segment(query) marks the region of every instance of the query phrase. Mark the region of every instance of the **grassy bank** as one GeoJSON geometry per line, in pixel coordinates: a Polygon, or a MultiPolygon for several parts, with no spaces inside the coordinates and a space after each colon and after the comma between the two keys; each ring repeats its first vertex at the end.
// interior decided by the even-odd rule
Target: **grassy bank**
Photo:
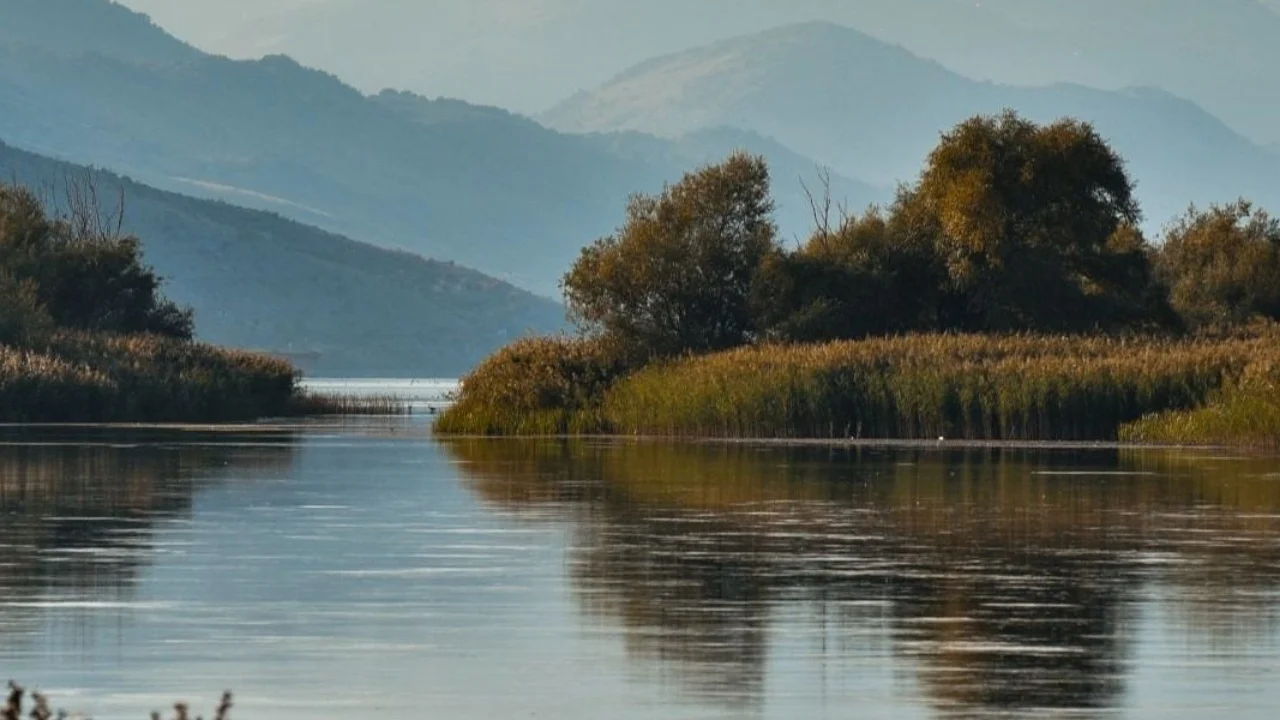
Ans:
{"type": "Polygon", "coordinates": [[[150,336],[119,336],[67,331],[26,349],[0,345],[0,422],[210,422],[244,420],[288,414],[296,395],[296,370],[291,364],[273,358],[186,341],[150,336]]]}
{"type": "MultiPolygon", "coordinates": [[[[698,437],[823,438],[953,438],[999,440],[1116,440],[1124,426],[1154,413],[1200,408],[1245,377],[1248,369],[1270,361],[1280,367],[1280,350],[1273,330],[1245,336],[1210,340],[1128,339],[1028,336],[921,335],[816,345],[755,347],[660,363],[604,381],[615,369],[599,359],[586,374],[596,379],[592,385],[574,385],[589,354],[581,351],[572,373],[557,374],[558,365],[542,363],[542,373],[522,373],[524,355],[497,356],[465,381],[459,403],[445,414],[438,429],[445,434],[569,434],[602,433],[698,437]],[[574,387],[577,393],[547,392],[548,387],[574,387]],[[507,380],[498,393],[492,381],[499,376],[507,380]]],[[[540,347],[540,354],[552,353],[555,347],[540,347]]]]}
{"type": "Polygon", "coordinates": [[[1280,449],[1280,367],[1268,358],[1249,365],[1241,380],[1222,389],[1200,407],[1151,414],[1122,428],[1119,436],[1126,442],[1242,446],[1263,449],[1280,449]]]}
{"type": "Polygon", "coordinates": [[[404,406],[389,400],[334,398],[304,394],[298,387],[299,372],[288,362],[259,354],[157,336],[121,336],[82,332],[61,332],[25,349],[0,344],[0,422],[18,423],[103,422],[225,422],[253,420],[268,417],[351,414],[399,414],[404,406]]]}

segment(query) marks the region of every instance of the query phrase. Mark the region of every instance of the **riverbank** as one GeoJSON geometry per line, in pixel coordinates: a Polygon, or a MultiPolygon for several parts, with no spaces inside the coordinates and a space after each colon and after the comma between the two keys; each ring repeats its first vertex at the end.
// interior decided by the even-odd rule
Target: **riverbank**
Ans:
{"type": "Polygon", "coordinates": [[[691,438],[968,440],[1001,442],[1076,441],[1241,444],[1266,444],[1280,429],[1258,420],[1247,438],[1237,438],[1230,432],[1181,436],[1169,419],[1186,410],[1238,416],[1237,398],[1256,395],[1280,366],[1280,339],[1272,327],[1228,337],[1191,339],[1046,336],[921,335],[813,345],[766,346],[661,362],[628,372],[591,345],[569,340],[527,341],[493,357],[465,380],[457,403],[445,412],[436,428],[442,434],[499,435],[635,435],[691,438]],[[1156,425],[1174,430],[1155,433],[1156,425]]]}
{"type": "Polygon", "coordinates": [[[403,406],[390,398],[349,398],[310,393],[301,386],[299,373],[292,364],[272,357],[195,342],[149,335],[122,336],[84,332],[60,332],[28,347],[0,346],[0,423],[221,423],[257,420],[262,418],[354,414],[403,414],[403,406]]]}

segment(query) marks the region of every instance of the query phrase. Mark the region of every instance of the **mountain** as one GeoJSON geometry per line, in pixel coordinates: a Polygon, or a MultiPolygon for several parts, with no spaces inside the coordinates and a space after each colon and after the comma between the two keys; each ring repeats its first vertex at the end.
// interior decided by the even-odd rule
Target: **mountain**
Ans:
{"type": "MultiPolygon", "coordinates": [[[[0,43],[0,136],[15,146],[77,162],[110,168],[159,188],[281,213],[296,220],[384,246],[455,261],[548,296],[558,295],[557,282],[583,246],[616,228],[631,193],[657,190],[691,168],[674,159],[680,153],[616,153],[595,140],[554,132],[527,118],[494,109],[394,92],[367,96],[327,74],[276,55],[254,61],[236,61],[192,51],[171,62],[160,61],[160,52],[146,52],[147,60],[102,45],[80,56],[51,41],[50,48],[12,40],[0,43]]],[[[119,31],[138,47],[183,47],[148,20],[103,0],[0,0],[1,17],[17,2],[35,26],[42,11],[49,22],[107,15],[129,26],[119,31]]],[[[778,185],[784,207],[802,207],[800,183],[791,179],[778,185]]],[[[850,198],[856,205],[876,198],[869,195],[850,198]]]]}
{"type": "Polygon", "coordinates": [[[405,253],[376,248],[266,213],[157,190],[107,172],[71,165],[0,144],[0,176],[43,192],[69,179],[91,178],[102,197],[125,197],[124,229],[142,239],[146,258],[167,279],[166,294],[196,310],[197,337],[220,344],[269,351],[319,354],[303,363],[317,376],[457,377],[493,350],[527,331],[552,332],[564,326],[562,307],[471,270],[405,253]]]}
{"type": "MultiPolygon", "coordinates": [[[[556,283],[582,246],[616,227],[630,193],[656,190],[688,168],[634,155],[615,154],[596,142],[547,130],[529,119],[494,109],[393,93],[367,97],[333,77],[279,56],[240,62],[198,53],[177,63],[159,64],[96,52],[81,56],[25,44],[0,45],[0,135],[11,143],[43,153],[115,169],[154,186],[273,211],[347,235],[472,266],[547,295],[557,293],[556,283]]],[[[42,0],[53,21],[83,4],[112,7],[103,0],[42,0]]],[[[153,37],[148,45],[163,45],[162,32],[142,16],[133,16],[132,35],[153,37]]]]}
{"type": "Polygon", "coordinates": [[[204,47],[246,58],[282,52],[333,72],[367,90],[391,85],[438,94],[456,95],[536,113],[580,89],[598,86],[618,70],[648,58],[801,21],[821,20],[848,25],[938,61],[966,76],[1003,83],[1040,85],[1069,82],[1108,89],[1155,85],[1195,102],[1258,142],[1280,142],[1280,75],[1270,70],[1280,66],[1280,2],[1273,0],[902,0],[650,0],[641,3],[612,0],[471,0],[464,2],[405,2],[401,0],[183,0],[123,0],[204,47]]]}
{"type": "Polygon", "coordinates": [[[169,63],[189,61],[199,56],[199,51],[163,32],[145,16],[116,3],[99,0],[0,0],[0,45],[24,45],[67,56],[94,54],[119,58],[142,63],[169,63]]]}
{"type": "Polygon", "coordinates": [[[1143,88],[1112,92],[1065,84],[1042,87],[1019,87],[972,81],[936,63],[850,28],[824,23],[808,23],[730,40],[645,62],[593,91],[577,94],[541,117],[548,125],[569,132],[644,131],[675,138],[707,127],[733,126],[768,136],[801,153],[830,163],[837,171],[883,184],[914,178],[941,131],[974,114],[1013,108],[1041,122],[1069,115],[1093,122],[1128,160],[1149,218],[1162,222],[1194,202],[1226,201],[1244,194],[1265,204],[1280,205],[1280,157],[1240,136],[1194,104],[1159,90],[1143,88]]]}

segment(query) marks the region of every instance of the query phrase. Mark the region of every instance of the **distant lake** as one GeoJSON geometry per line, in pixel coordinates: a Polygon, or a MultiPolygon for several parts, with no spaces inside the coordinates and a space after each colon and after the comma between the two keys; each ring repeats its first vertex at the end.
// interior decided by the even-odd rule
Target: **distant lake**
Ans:
{"type": "Polygon", "coordinates": [[[67,709],[91,711],[98,720],[138,720],[185,697],[206,712],[224,687],[238,692],[237,720],[354,717],[560,720],[750,718],[1273,718],[1280,699],[1280,462],[1276,458],[1168,451],[793,447],[625,441],[433,440],[422,418],[333,421],[226,429],[4,429],[0,431],[0,673],[49,691],[67,709]]]}

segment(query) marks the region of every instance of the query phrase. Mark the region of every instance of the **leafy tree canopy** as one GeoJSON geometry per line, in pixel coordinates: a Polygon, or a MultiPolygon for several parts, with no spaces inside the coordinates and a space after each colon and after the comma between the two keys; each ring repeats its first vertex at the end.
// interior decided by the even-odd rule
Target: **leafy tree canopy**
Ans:
{"type": "Polygon", "coordinates": [[[635,195],[628,206],[625,224],[614,234],[587,247],[562,282],[571,316],[587,333],[612,339],[625,351],[651,357],[726,349],[752,341],[758,331],[751,305],[753,283],[764,258],[776,250],[769,173],[763,158],[737,153],[724,162],[697,170],[656,196],[635,195]]]}
{"type": "Polygon", "coordinates": [[[1280,320],[1280,220],[1242,200],[1228,205],[1215,205],[1204,211],[1192,208],[1170,226],[1158,257],[1160,276],[1169,287],[1170,300],[1175,310],[1192,326],[1218,326],[1243,323],[1257,316],[1280,320]]]}
{"type": "Polygon", "coordinates": [[[103,219],[95,197],[82,186],[71,186],[66,213],[54,217],[43,201],[27,189],[0,185],[0,307],[0,342],[28,342],[42,329],[50,326],[122,334],[147,333],[189,340],[193,333],[193,314],[169,301],[161,293],[162,280],[143,260],[138,239],[124,236],[103,219]]]}

